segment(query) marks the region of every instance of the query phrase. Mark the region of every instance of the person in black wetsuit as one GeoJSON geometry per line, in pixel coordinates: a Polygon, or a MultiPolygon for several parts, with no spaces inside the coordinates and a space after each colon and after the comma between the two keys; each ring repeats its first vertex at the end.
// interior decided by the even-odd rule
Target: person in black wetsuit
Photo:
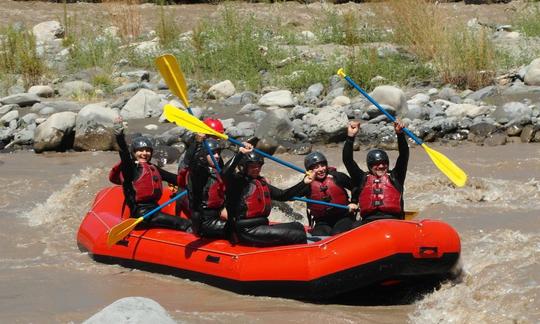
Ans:
{"type": "MultiPolygon", "coordinates": [[[[199,156],[206,154],[200,152],[205,150],[203,143],[207,138],[215,138],[215,137],[201,133],[192,133],[190,138],[187,141],[188,145],[183,157],[179,163],[177,175],[178,191],[182,191],[186,189],[188,185],[188,181],[191,161],[195,156],[199,156]]],[[[176,214],[179,215],[183,212],[187,216],[191,218],[192,209],[189,203],[189,196],[186,196],[179,199],[176,204],[176,214]]],[[[206,118],[202,121],[209,127],[220,133],[224,133],[224,127],[219,119],[206,118]]],[[[219,163],[222,164],[221,158],[219,163]]]]}
{"type": "MultiPolygon", "coordinates": [[[[123,186],[125,201],[131,212],[131,217],[136,218],[143,216],[158,206],[158,202],[162,195],[162,180],[166,181],[171,184],[176,184],[177,178],[175,174],[166,171],[152,164],[151,159],[153,151],[153,147],[152,143],[148,138],[143,136],[133,139],[132,144],[132,150],[133,158],[131,155],[123,133],[122,123],[121,119],[115,121],[115,132],[116,138],[119,148],[119,153],[121,161],[112,168],[109,174],[109,180],[113,183],[123,186]]],[[[183,218],[167,214],[160,211],[158,211],[144,221],[146,224],[157,227],[162,227],[185,231],[191,230],[191,221],[183,218]]]]}
{"type": "MultiPolygon", "coordinates": [[[[202,148],[195,153],[190,159],[187,187],[189,198],[189,204],[192,208],[191,217],[194,233],[203,237],[224,238],[226,225],[227,214],[225,206],[225,184],[219,171],[214,165],[212,160],[206,149],[202,148]]],[[[210,150],[212,151],[214,158],[220,165],[219,169],[221,170],[223,166],[220,158],[221,148],[218,141],[210,137],[206,141],[210,150]]]]}
{"type": "MultiPolygon", "coordinates": [[[[350,177],[342,172],[338,172],[334,167],[329,167],[326,157],[321,152],[312,152],[305,157],[304,162],[305,169],[312,172],[313,181],[300,192],[299,196],[303,196],[314,200],[318,200],[341,205],[349,205],[349,196],[346,189],[351,190],[353,189],[350,177]]],[[[357,207],[353,203],[349,210],[317,204],[307,203],[307,210],[308,220],[310,225],[314,224],[310,234],[317,236],[329,236],[344,232],[351,229],[356,216],[351,212],[357,207]]]]}
{"type": "Polygon", "coordinates": [[[272,207],[272,200],[286,201],[297,195],[306,185],[308,177],[291,188],[284,190],[279,189],[269,184],[260,174],[264,161],[262,157],[254,153],[251,145],[247,144],[244,148],[240,148],[238,153],[226,164],[223,170],[223,177],[227,186],[227,198],[226,202],[233,239],[241,244],[256,246],[271,246],[306,243],[307,237],[303,224],[296,222],[284,223],[269,225],[268,217],[272,207]],[[234,170],[238,165],[240,169],[239,173],[234,170]]]}
{"type": "Polygon", "coordinates": [[[351,203],[358,203],[363,224],[374,220],[387,218],[404,219],[404,207],[403,194],[409,156],[409,148],[403,131],[404,125],[399,119],[394,125],[394,129],[397,136],[399,154],[394,168],[389,171],[389,159],[386,152],[379,149],[375,149],[368,152],[366,159],[368,172],[362,170],[353,159],[353,148],[354,138],[357,134],[361,123],[353,121],[348,124],[347,137],[343,149],[342,159],[355,187],[352,192],[351,203]]]}

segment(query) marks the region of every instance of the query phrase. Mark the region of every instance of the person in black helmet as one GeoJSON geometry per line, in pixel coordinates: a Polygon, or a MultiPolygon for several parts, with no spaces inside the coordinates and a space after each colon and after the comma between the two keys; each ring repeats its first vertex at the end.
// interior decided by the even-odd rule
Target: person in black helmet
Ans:
{"type": "Polygon", "coordinates": [[[223,174],[227,188],[227,206],[233,241],[242,244],[254,246],[273,246],[306,243],[307,237],[304,227],[301,223],[297,222],[274,224],[270,225],[268,219],[272,206],[272,200],[286,201],[297,195],[305,187],[307,182],[311,180],[306,176],[303,181],[288,189],[282,190],[270,185],[266,179],[259,174],[264,163],[264,158],[254,153],[252,144],[246,143],[244,147],[239,149],[239,153],[234,156],[224,167],[223,174]],[[239,172],[234,171],[238,165],[239,172]]]}
{"type": "Polygon", "coordinates": [[[205,237],[221,238],[225,237],[225,232],[227,215],[225,205],[225,184],[221,174],[215,166],[207,150],[207,148],[211,150],[215,160],[219,164],[219,171],[223,168],[220,155],[221,149],[219,143],[216,139],[210,138],[206,140],[207,147],[196,152],[190,160],[187,184],[187,188],[189,197],[189,205],[192,208],[191,217],[194,233],[200,236],[205,237]]]}
{"type": "MultiPolygon", "coordinates": [[[[109,174],[109,180],[113,183],[123,186],[125,201],[131,212],[131,217],[136,218],[143,216],[158,206],[158,202],[162,195],[162,180],[172,184],[176,184],[176,175],[160,168],[151,163],[153,151],[153,144],[147,137],[141,136],[133,139],[131,147],[132,147],[131,155],[123,133],[122,120],[123,119],[119,118],[115,121],[114,130],[119,148],[119,153],[121,161],[112,168],[109,174]]],[[[190,230],[192,221],[171,215],[158,211],[147,219],[145,219],[145,223],[152,226],[169,228],[184,231],[190,230]]]]}
{"type": "MultiPolygon", "coordinates": [[[[321,152],[312,152],[305,157],[304,162],[305,169],[312,172],[313,180],[298,196],[304,196],[310,199],[323,201],[336,204],[345,205],[349,205],[349,195],[345,189],[352,190],[352,185],[350,177],[342,172],[338,172],[335,167],[329,167],[326,157],[321,152]]],[[[307,203],[307,214],[309,223],[312,227],[311,234],[315,236],[326,236],[333,235],[344,232],[352,228],[353,223],[355,219],[352,211],[357,207],[352,203],[349,210],[317,204],[307,203]]]]}
{"type": "Polygon", "coordinates": [[[366,159],[366,163],[368,168],[367,172],[362,170],[353,159],[353,148],[354,138],[358,133],[360,126],[359,122],[353,121],[349,123],[347,133],[348,136],[344,145],[342,159],[355,187],[352,192],[351,203],[358,203],[363,224],[374,220],[387,218],[404,219],[404,209],[403,194],[409,156],[409,148],[403,130],[404,124],[399,120],[394,123],[394,129],[397,136],[399,156],[393,169],[389,171],[389,159],[386,152],[379,149],[375,149],[368,152],[366,159]]]}

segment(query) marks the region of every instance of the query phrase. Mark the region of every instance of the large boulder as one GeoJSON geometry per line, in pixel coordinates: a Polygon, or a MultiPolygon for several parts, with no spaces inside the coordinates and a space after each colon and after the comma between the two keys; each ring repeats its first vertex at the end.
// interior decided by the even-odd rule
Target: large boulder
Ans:
{"type": "Polygon", "coordinates": [[[317,115],[305,119],[311,125],[311,130],[308,135],[313,137],[317,136],[320,137],[323,142],[331,142],[343,140],[345,137],[345,132],[347,127],[348,119],[347,115],[341,107],[328,106],[321,109],[317,115]]]}
{"type": "Polygon", "coordinates": [[[102,151],[115,149],[116,147],[115,137],[113,135],[113,125],[114,121],[119,115],[118,111],[107,107],[105,103],[98,103],[94,104],[90,104],[81,109],[77,116],[75,131],[75,135],[73,148],[77,150],[86,151],[91,151],[98,150],[102,151]]]}
{"type": "Polygon", "coordinates": [[[63,151],[72,147],[73,143],[73,132],[75,125],[77,114],[73,112],[60,112],[52,115],[44,122],[37,127],[34,136],[34,151],[37,153],[54,150],[59,151],[63,151]]]}
{"type": "Polygon", "coordinates": [[[57,21],[46,21],[35,25],[32,29],[33,34],[35,37],[37,42],[45,43],[54,41],[56,39],[62,38],[64,35],[64,29],[61,24],[57,21]]]}
{"type": "Polygon", "coordinates": [[[16,104],[20,106],[20,107],[31,106],[37,103],[41,102],[41,100],[36,94],[24,93],[17,93],[19,94],[14,94],[6,97],[0,98],[0,104],[6,105],[11,104],[16,104]]]}
{"type": "Polygon", "coordinates": [[[520,102],[509,102],[501,106],[497,107],[490,117],[494,118],[498,122],[503,124],[508,123],[514,121],[522,121],[529,122],[532,116],[532,108],[520,102]]]}
{"type": "Polygon", "coordinates": [[[150,117],[157,117],[161,115],[163,111],[163,108],[167,101],[153,91],[146,89],[140,89],[125,105],[122,109],[120,115],[125,119],[140,119],[150,117]]]}
{"type": "Polygon", "coordinates": [[[408,107],[406,98],[404,92],[400,89],[396,87],[388,85],[383,85],[375,88],[370,94],[373,99],[381,105],[385,105],[394,108],[397,116],[406,116],[408,111],[408,107]]]}
{"type": "Polygon", "coordinates": [[[210,87],[208,91],[207,92],[208,97],[214,99],[225,99],[230,97],[234,94],[236,90],[233,84],[230,80],[226,80],[221,82],[220,82],[210,87]]]}
{"type": "Polygon", "coordinates": [[[265,94],[259,99],[258,104],[262,106],[268,106],[289,107],[293,107],[295,104],[291,91],[287,90],[280,90],[276,91],[273,91],[265,94]]]}
{"type": "Polygon", "coordinates": [[[255,136],[261,139],[268,138],[273,138],[277,140],[291,140],[293,127],[292,123],[288,115],[288,111],[284,109],[276,109],[270,111],[264,118],[260,123],[259,127],[255,131],[255,136]]]}

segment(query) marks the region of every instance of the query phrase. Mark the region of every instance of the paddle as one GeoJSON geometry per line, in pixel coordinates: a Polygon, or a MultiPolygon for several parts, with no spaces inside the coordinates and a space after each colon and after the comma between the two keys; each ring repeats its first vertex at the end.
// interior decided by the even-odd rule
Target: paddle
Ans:
{"type": "MultiPolygon", "coordinates": [[[[292,200],[301,201],[308,203],[311,203],[323,205],[331,207],[339,208],[348,210],[350,208],[346,205],[344,205],[326,202],[325,201],[313,200],[308,198],[300,197],[293,197],[292,200]]],[[[406,220],[410,220],[417,216],[420,213],[417,211],[405,211],[405,218],[406,220]]]]}
{"type": "Polygon", "coordinates": [[[109,232],[107,240],[107,244],[109,247],[115,244],[119,241],[126,237],[138,224],[152,215],[159,210],[182,197],[188,193],[186,189],[169,200],[148,212],[144,215],[138,218],[131,218],[127,219],[111,228],[109,232]]]}
{"type": "MultiPolygon", "coordinates": [[[[187,95],[187,88],[185,78],[175,57],[170,54],[165,54],[156,58],[156,65],[170,90],[179,98],[180,98],[190,114],[193,115],[187,95]]],[[[203,143],[217,171],[221,172],[220,166],[217,162],[207,142],[203,140],[203,143]]]]}
{"type": "MultiPolygon", "coordinates": [[[[170,104],[166,104],[164,108],[164,115],[166,119],[177,124],[177,125],[185,128],[193,132],[202,133],[218,137],[237,145],[243,147],[243,143],[227,135],[216,131],[195,117],[190,115],[170,104]]],[[[255,148],[254,151],[258,154],[290,168],[304,174],[306,171],[292,164],[275,157],[255,148]]]]}
{"type": "MultiPolygon", "coordinates": [[[[460,187],[464,186],[467,181],[467,174],[443,154],[430,148],[421,140],[405,127],[403,131],[420,146],[422,146],[434,164],[438,167],[440,171],[448,177],[456,186],[460,187]]],[[[348,81],[348,83],[356,89],[392,121],[394,122],[397,120],[383,108],[367,93],[348,76],[347,76],[341,67],[337,72],[338,75],[344,78],[348,81]]]]}

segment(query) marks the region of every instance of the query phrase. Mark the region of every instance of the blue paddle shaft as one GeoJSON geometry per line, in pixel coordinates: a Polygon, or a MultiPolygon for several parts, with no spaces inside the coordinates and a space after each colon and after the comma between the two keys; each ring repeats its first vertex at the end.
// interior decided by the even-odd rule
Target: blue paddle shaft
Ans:
{"type": "Polygon", "coordinates": [[[145,220],[150,216],[152,215],[159,210],[187,194],[187,190],[185,190],[178,194],[174,197],[169,200],[143,215],[142,218],[145,220]]]}
{"type": "MultiPolygon", "coordinates": [[[[345,76],[345,78],[349,83],[352,86],[357,90],[383,113],[393,122],[397,120],[382,107],[366,92],[352,80],[349,76],[345,76]]],[[[404,127],[403,130],[405,133],[419,145],[422,145],[423,141],[421,140],[416,136],[408,129],[404,127]]]]}
{"type": "MultiPolygon", "coordinates": [[[[304,174],[306,171],[292,164],[275,157],[255,148],[254,151],[258,154],[274,161],[297,171],[304,174]]],[[[244,145],[239,141],[233,138],[229,137],[228,136],[228,140],[232,143],[242,147],[244,147],[244,145]]]]}
{"type": "Polygon", "coordinates": [[[344,209],[349,209],[349,207],[345,205],[336,204],[318,200],[314,200],[302,197],[293,197],[292,199],[294,200],[301,201],[309,203],[318,204],[333,207],[344,209]]]}

